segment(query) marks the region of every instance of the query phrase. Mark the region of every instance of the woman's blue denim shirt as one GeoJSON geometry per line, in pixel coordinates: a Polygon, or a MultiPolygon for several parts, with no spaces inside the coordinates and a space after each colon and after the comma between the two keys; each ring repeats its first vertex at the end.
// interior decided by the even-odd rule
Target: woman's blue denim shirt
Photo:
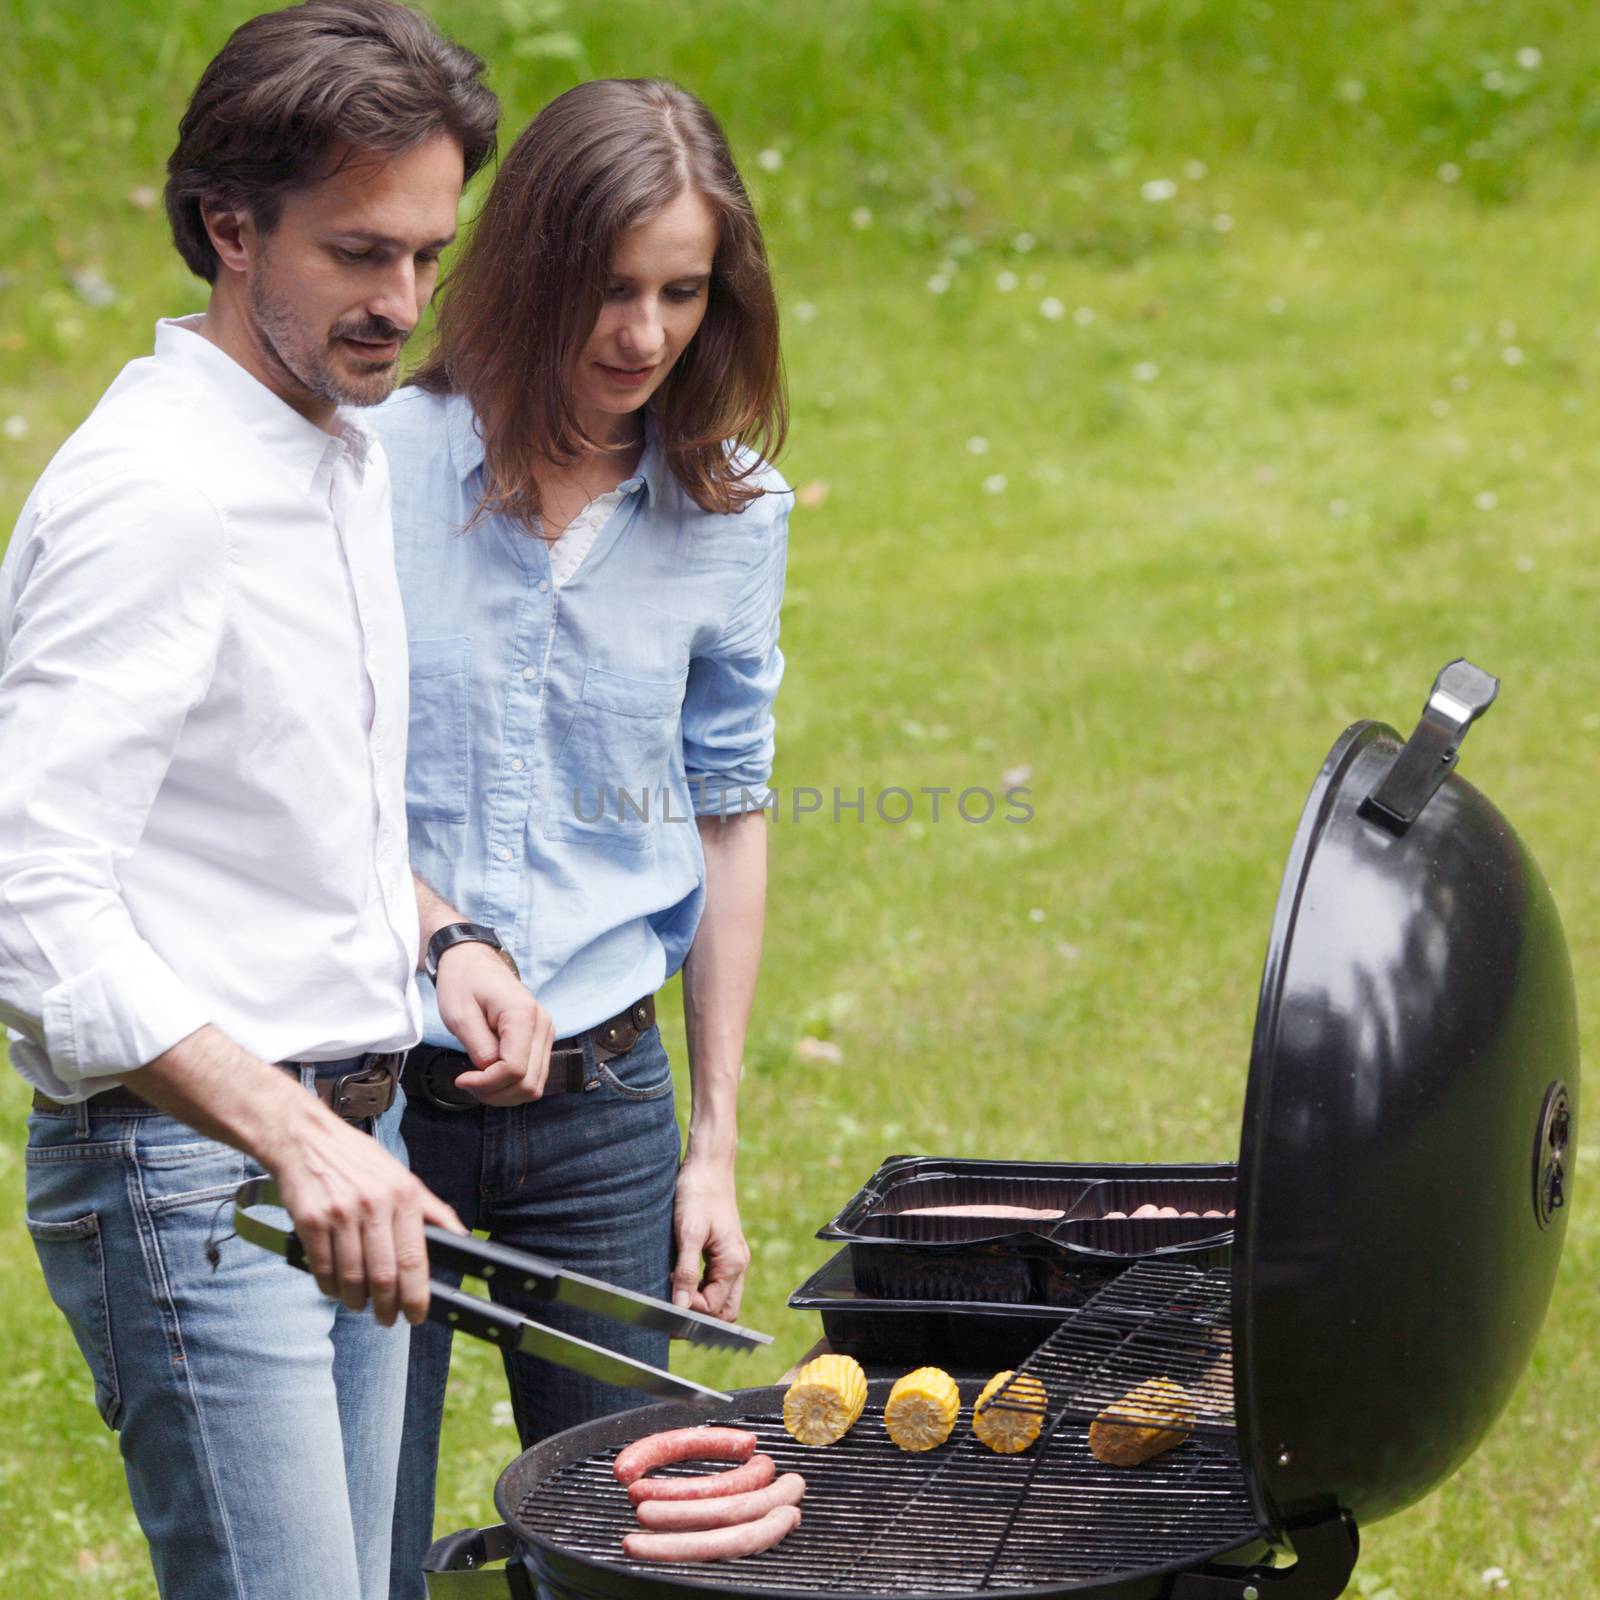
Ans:
{"type": "MultiPolygon", "coordinates": [[[[393,487],[395,550],[407,620],[411,667],[407,802],[412,866],[467,918],[494,926],[563,1036],[588,1028],[658,987],[683,964],[704,904],[704,861],[694,816],[756,809],[766,803],[774,749],[773,704],[784,666],[778,639],[791,494],[778,473],[764,464],[753,480],[767,491],[740,515],[706,514],[680,489],[651,430],[639,468],[580,567],[558,591],[551,581],[547,544],[500,515],[468,528],[483,490],[484,449],[468,402],[406,388],[368,414],[387,454],[393,487]]],[[[424,984],[426,1041],[454,1045],[424,984]]]]}

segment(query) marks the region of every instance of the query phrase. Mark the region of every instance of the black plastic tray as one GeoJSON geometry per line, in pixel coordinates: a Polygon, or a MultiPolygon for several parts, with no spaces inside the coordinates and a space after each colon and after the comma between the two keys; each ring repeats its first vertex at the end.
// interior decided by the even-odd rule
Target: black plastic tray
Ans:
{"type": "Polygon", "coordinates": [[[1228,1212],[1236,1203],[1236,1168],[1231,1164],[1037,1163],[897,1156],[889,1158],[817,1237],[847,1243],[854,1287],[871,1297],[889,1300],[986,1302],[1009,1305],[1073,1306],[1104,1281],[1106,1268],[1152,1257],[1177,1258],[1203,1265],[1222,1264],[1232,1255],[1232,1217],[1106,1219],[1105,1212],[1152,1204],[1228,1212]],[[1060,1212],[1060,1217],[1024,1219],[908,1215],[912,1207],[969,1204],[1015,1205],[1060,1212]]]}
{"type": "MultiPolygon", "coordinates": [[[[827,1343],[838,1353],[852,1355],[864,1363],[904,1362],[907,1367],[931,1361],[946,1367],[1002,1369],[1019,1365],[1073,1312],[1068,1306],[998,1304],[984,1301],[884,1299],[865,1294],[855,1285],[848,1247],[838,1251],[788,1298],[790,1308],[819,1312],[827,1343]]],[[[1102,1281],[1123,1269],[1103,1269],[1102,1281]]]]}

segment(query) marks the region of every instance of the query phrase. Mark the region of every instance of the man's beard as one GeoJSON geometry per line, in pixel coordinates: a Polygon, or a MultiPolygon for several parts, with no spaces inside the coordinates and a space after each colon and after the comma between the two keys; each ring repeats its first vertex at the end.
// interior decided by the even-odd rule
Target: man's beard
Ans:
{"type": "Polygon", "coordinates": [[[264,255],[250,289],[251,312],[268,352],[309,395],[332,404],[361,407],[379,404],[393,391],[398,376],[398,360],[380,365],[372,364],[368,372],[341,372],[335,368],[335,340],[346,337],[385,342],[396,339],[402,346],[409,333],[380,318],[362,317],[336,325],[322,341],[297,317],[291,301],[275,294],[268,259],[264,255]]]}

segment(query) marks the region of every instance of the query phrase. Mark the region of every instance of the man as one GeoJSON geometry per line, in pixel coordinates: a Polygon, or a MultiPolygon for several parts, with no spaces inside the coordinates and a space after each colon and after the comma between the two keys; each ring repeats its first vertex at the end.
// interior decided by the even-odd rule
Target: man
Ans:
{"type": "MultiPolygon", "coordinates": [[[[391,0],[317,0],[251,21],[236,32],[195,89],[169,168],[167,208],[180,254],[213,288],[203,317],[158,325],[154,356],[131,363],[45,472],[24,509],[0,575],[0,1013],[13,1030],[13,1062],[35,1089],[28,1150],[27,1216],[49,1287],[90,1365],[102,1415],[119,1433],[130,1489],[166,1600],[379,1596],[385,1585],[409,1323],[428,1303],[423,1224],[461,1225],[398,1161],[398,1056],[420,1033],[415,974],[424,941],[460,917],[410,877],[404,807],[407,669],[382,451],[346,408],[383,399],[452,236],[462,184],[491,154],[499,111],[476,59],[391,0]],[[316,1281],[228,1233],[228,1202],[237,1183],[262,1169],[275,1176],[316,1281]]],[[[547,1066],[550,1020],[490,948],[466,941],[440,959],[437,998],[479,1046],[470,1088],[496,1104],[537,1095],[547,1066]]]]}

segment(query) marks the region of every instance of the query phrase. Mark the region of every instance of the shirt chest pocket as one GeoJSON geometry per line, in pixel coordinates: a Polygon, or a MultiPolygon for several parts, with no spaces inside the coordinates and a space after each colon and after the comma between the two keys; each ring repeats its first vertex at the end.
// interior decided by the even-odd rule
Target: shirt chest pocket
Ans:
{"type": "Polygon", "coordinates": [[[407,758],[406,799],[408,815],[420,819],[464,824],[467,816],[470,733],[469,719],[470,637],[410,641],[410,703],[407,758]]]}
{"type": "Polygon", "coordinates": [[[664,797],[672,782],[672,765],[677,746],[686,677],[664,681],[633,678],[590,665],[586,672],[580,698],[555,759],[553,787],[544,829],[547,837],[635,850],[647,849],[663,816],[664,797]]]}

